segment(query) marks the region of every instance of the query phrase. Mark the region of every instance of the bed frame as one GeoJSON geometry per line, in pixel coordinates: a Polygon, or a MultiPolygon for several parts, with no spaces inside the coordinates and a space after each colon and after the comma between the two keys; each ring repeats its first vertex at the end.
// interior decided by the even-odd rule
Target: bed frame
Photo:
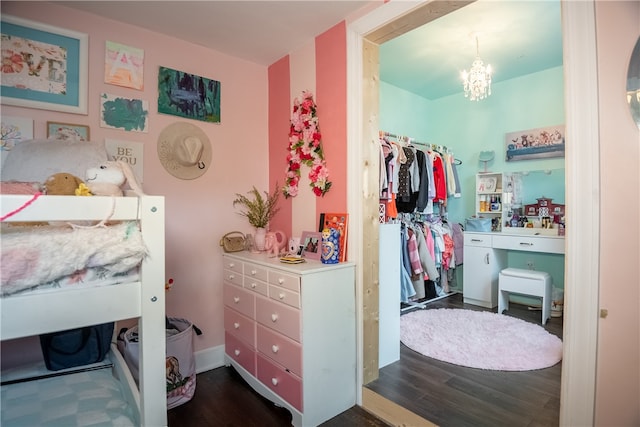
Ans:
{"type": "Polygon", "coordinates": [[[0,298],[0,339],[6,340],[114,321],[137,318],[141,337],[139,391],[124,361],[112,344],[111,360],[114,364],[114,376],[120,380],[133,408],[138,411],[139,426],[167,426],[165,353],[166,349],[165,324],[165,265],[164,196],[99,197],[43,196],[3,195],[0,200],[0,209],[2,216],[17,211],[4,222],[31,221],[66,221],[103,220],[108,217],[112,220],[137,220],[140,224],[144,241],[149,253],[141,266],[141,281],[124,284],[85,289],[63,289],[57,292],[34,294],[23,294],[0,298]]]}

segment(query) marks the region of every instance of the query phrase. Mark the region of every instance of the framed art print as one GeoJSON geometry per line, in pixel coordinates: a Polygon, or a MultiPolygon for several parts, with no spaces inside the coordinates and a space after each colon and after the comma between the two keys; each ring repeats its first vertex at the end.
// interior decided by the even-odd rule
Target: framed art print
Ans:
{"type": "Polygon", "coordinates": [[[316,260],[320,261],[322,238],[321,233],[317,232],[310,232],[306,231],[302,233],[300,240],[300,245],[302,249],[301,255],[305,258],[310,259],[316,260]]]}
{"type": "Polygon", "coordinates": [[[220,123],[221,117],[221,82],[214,80],[165,67],[160,67],[158,77],[158,112],[171,115],[213,123],[220,123]]]}
{"type": "Polygon", "coordinates": [[[47,139],[63,140],[90,141],[90,130],[89,126],[83,125],[64,123],[62,123],[47,121],[47,139]]]}
{"type": "Polygon", "coordinates": [[[1,43],[2,61],[0,93],[2,104],[80,114],[87,114],[88,49],[88,35],[82,33],[24,19],[4,15],[1,24],[1,43]]]}

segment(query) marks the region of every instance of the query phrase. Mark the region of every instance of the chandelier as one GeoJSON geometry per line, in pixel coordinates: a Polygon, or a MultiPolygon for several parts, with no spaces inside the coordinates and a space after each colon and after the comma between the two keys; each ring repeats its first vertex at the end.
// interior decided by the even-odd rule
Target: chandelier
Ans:
{"type": "Polygon", "coordinates": [[[478,41],[478,37],[476,37],[476,57],[472,64],[471,69],[468,71],[463,69],[462,76],[464,87],[464,95],[472,101],[477,101],[483,99],[491,94],[491,76],[492,70],[489,64],[485,67],[483,62],[479,54],[478,41]]]}

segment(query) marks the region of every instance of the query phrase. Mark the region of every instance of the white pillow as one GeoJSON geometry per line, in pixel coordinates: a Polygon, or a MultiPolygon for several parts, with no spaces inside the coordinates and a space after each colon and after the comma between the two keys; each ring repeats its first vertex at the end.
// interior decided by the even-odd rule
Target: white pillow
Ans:
{"type": "Polygon", "coordinates": [[[107,161],[107,154],[103,143],[78,141],[44,139],[46,140],[30,140],[17,143],[8,153],[2,168],[1,175],[2,181],[45,182],[48,177],[56,173],[63,172],[72,174],[83,180],[87,169],[107,161]]]}

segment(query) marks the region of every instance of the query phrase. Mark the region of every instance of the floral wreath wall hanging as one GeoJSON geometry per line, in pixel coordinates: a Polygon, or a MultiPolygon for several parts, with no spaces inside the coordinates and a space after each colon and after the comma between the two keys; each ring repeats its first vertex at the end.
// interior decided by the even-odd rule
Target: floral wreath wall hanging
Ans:
{"type": "Polygon", "coordinates": [[[313,99],[313,94],[308,91],[302,91],[302,102],[298,98],[294,99],[293,113],[290,126],[288,152],[286,159],[287,163],[286,180],[283,193],[286,198],[298,195],[298,186],[301,173],[300,169],[302,164],[311,167],[308,176],[310,180],[310,186],[316,196],[323,196],[330,188],[332,183],[328,180],[329,174],[324,157],[318,120],[316,113],[317,107],[313,99]]]}

